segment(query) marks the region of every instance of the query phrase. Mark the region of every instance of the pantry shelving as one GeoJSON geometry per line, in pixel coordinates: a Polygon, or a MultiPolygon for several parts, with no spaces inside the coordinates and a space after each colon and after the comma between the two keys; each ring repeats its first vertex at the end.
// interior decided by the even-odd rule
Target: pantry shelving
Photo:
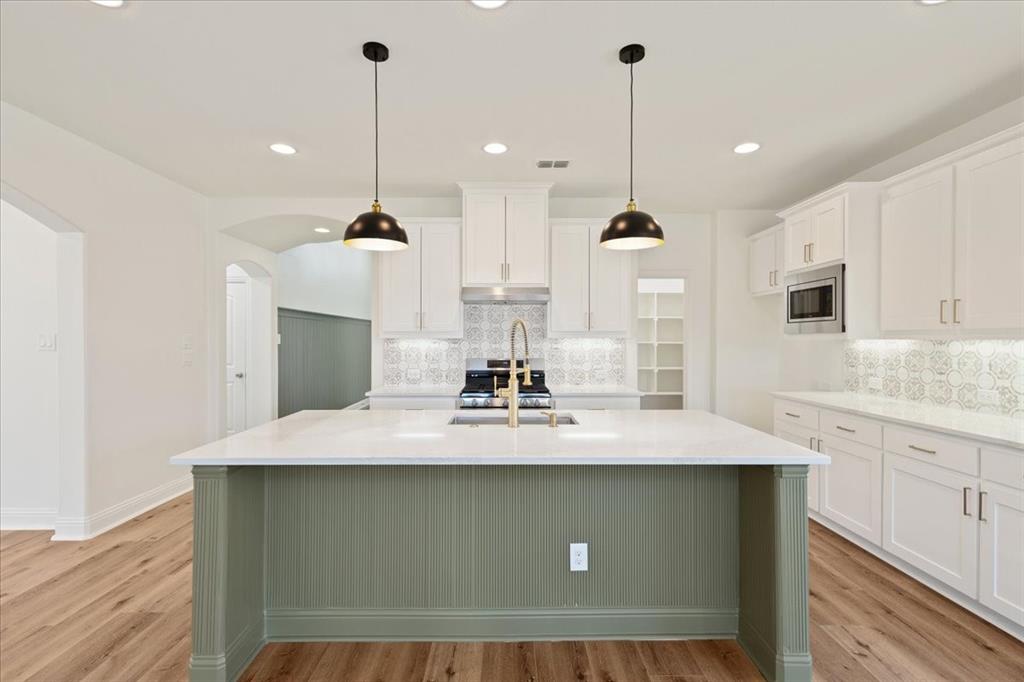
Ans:
{"type": "Polygon", "coordinates": [[[682,279],[642,279],[638,281],[637,358],[637,387],[644,394],[641,400],[642,407],[649,409],[683,409],[685,405],[684,283],[682,279]]]}

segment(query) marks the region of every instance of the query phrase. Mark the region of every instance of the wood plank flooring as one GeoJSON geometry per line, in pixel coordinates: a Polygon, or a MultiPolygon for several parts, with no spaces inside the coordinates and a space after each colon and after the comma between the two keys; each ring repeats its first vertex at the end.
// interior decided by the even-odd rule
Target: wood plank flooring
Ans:
{"type": "MultiPolygon", "coordinates": [[[[184,495],[94,540],[81,543],[53,543],[48,532],[0,532],[0,682],[186,680],[190,641],[191,495],[184,495]]],[[[812,649],[815,679],[844,681],[935,680],[1024,681],[1024,645],[813,522],[810,542],[812,649]]],[[[270,680],[372,682],[553,681],[691,682],[762,679],[735,641],[570,641],[566,642],[321,643],[271,644],[263,649],[241,678],[247,682],[270,680]]]]}

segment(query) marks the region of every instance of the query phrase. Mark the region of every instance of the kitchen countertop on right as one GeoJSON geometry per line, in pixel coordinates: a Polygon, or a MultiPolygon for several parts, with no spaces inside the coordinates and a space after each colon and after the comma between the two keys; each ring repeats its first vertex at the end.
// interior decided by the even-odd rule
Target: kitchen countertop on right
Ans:
{"type": "Polygon", "coordinates": [[[807,391],[803,392],[772,392],[774,397],[877,418],[909,426],[914,426],[1024,450],[1024,418],[985,414],[877,396],[846,392],[807,391]]]}

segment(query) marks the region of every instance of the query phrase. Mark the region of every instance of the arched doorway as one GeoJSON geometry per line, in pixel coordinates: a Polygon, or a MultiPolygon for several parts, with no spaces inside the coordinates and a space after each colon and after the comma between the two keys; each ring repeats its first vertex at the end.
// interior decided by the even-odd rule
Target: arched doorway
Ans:
{"type": "Polygon", "coordinates": [[[251,261],[238,261],[227,266],[225,272],[225,343],[224,366],[225,396],[225,433],[231,435],[274,419],[274,398],[275,390],[273,378],[275,325],[271,275],[263,266],[251,261]]]}

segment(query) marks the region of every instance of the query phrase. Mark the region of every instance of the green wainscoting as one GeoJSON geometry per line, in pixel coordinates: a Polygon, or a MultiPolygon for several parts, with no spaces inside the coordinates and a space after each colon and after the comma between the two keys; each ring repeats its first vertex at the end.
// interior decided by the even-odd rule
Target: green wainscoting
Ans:
{"type": "Polygon", "coordinates": [[[801,680],[807,663],[806,514],[793,521],[806,508],[805,467],[666,466],[599,466],[336,466],[196,467],[193,680],[234,680],[264,641],[651,638],[737,637],[769,679],[801,680]],[[575,541],[589,542],[589,572],[569,572],[568,544],[575,541]]]}
{"type": "Polygon", "coordinates": [[[341,409],[363,399],[370,388],[371,342],[370,321],[278,308],[278,330],[282,339],[278,348],[279,360],[279,394],[278,409],[280,418],[305,409],[341,409]]]}

